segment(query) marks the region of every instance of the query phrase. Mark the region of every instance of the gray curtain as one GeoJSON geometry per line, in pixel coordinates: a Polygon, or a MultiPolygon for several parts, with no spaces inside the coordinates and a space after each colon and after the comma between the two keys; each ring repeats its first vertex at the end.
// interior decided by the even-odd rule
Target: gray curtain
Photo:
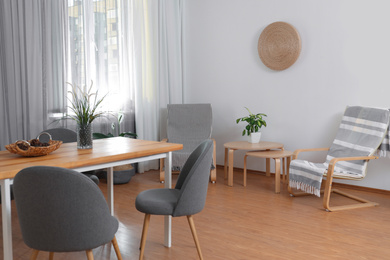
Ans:
{"type": "Polygon", "coordinates": [[[120,132],[134,132],[134,93],[131,76],[132,56],[132,45],[128,44],[132,34],[129,18],[129,0],[74,1],[70,0],[0,0],[0,111],[0,149],[4,150],[5,145],[20,139],[27,140],[33,138],[44,129],[58,127],[66,127],[75,131],[75,123],[69,120],[58,120],[68,112],[67,92],[70,88],[66,82],[82,85],[94,82],[94,90],[102,94],[108,93],[101,109],[110,113],[93,123],[94,132],[118,134],[119,126],[115,117],[120,112],[123,116],[120,132]],[[111,127],[113,122],[116,126],[115,131],[111,127]]]}
{"type": "MultiPolygon", "coordinates": [[[[136,108],[136,129],[138,136],[142,139],[158,141],[162,139],[166,134],[166,112],[167,104],[179,104],[183,102],[182,28],[183,20],[182,14],[183,0],[150,1],[148,0],[131,0],[133,13],[132,13],[134,33],[134,70],[132,70],[134,77],[136,108]]],[[[158,169],[159,166],[158,161],[147,161],[139,164],[138,170],[141,172],[153,169],[158,169]]]]}
{"type": "Polygon", "coordinates": [[[66,64],[66,31],[63,25],[67,23],[67,1],[60,1],[40,0],[36,1],[18,0],[1,0],[0,5],[0,89],[1,93],[0,104],[0,146],[3,151],[5,145],[20,139],[30,139],[48,126],[50,113],[63,112],[66,104],[65,86],[66,64]]]}

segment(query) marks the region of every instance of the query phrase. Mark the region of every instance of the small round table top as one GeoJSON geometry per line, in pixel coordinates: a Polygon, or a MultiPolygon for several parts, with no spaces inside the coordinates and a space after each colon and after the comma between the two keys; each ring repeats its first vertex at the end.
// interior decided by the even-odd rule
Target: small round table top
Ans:
{"type": "Polygon", "coordinates": [[[293,154],[293,152],[284,150],[272,150],[268,151],[254,151],[248,152],[247,151],[246,156],[251,156],[261,158],[280,158],[291,157],[293,154]]]}
{"type": "Polygon", "coordinates": [[[259,150],[277,149],[281,149],[285,146],[281,143],[263,141],[258,142],[260,143],[251,143],[247,141],[236,141],[234,142],[229,142],[224,144],[224,147],[227,148],[237,150],[250,150],[248,151],[259,150]]]}

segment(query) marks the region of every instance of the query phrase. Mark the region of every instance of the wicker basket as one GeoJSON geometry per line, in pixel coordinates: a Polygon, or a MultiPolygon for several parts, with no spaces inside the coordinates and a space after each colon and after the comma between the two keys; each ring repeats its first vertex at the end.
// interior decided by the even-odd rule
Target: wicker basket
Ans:
{"type": "Polygon", "coordinates": [[[23,140],[19,140],[12,144],[6,145],[5,147],[9,152],[20,155],[26,157],[32,157],[48,155],[50,153],[56,150],[61,146],[62,142],[63,141],[56,141],[51,139],[51,135],[48,133],[44,132],[39,135],[36,139],[40,140],[39,139],[39,138],[42,134],[46,134],[50,136],[49,145],[47,146],[40,147],[32,146],[31,143],[32,143],[34,139],[32,139],[28,141],[23,140]],[[21,143],[25,145],[28,148],[25,150],[21,149],[18,144],[22,144],[21,143]]]}

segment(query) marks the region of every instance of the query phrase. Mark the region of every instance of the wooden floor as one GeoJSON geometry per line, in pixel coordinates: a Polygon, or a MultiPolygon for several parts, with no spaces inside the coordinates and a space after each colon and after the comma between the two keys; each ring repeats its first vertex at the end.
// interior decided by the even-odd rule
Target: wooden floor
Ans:
{"type": "MultiPolygon", "coordinates": [[[[194,218],[203,254],[205,259],[237,260],[242,259],[390,259],[390,195],[359,191],[350,191],[367,199],[381,203],[379,207],[336,212],[325,212],[322,207],[322,199],[312,196],[293,198],[288,196],[287,187],[283,185],[280,194],[274,194],[274,178],[252,173],[248,173],[248,183],[246,189],[242,185],[242,176],[240,171],[235,173],[234,187],[228,187],[223,177],[223,171],[218,169],[217,184],[210,184],[205,209],[194,218]]],[[[142,225],[144,216],[135,209],[134,203],[136,195],[142,190],[163,187],[158,181],[159,176],[157,171],[134,175],[130,183],[123,185],[115,185],[115,214],[120,222],[117,239],[124,259],[138,259],[142,225]]],[[[146,246],[144,259],[172,259],[177,260],[198,259],[196,250],[186,217],[173,218],[172,248],[163,247],[163,216],[152,216],[146,246]]],[[[14,259],[28,259],[32,251],[23,244],[14,203],[12,204],[14,259]]],[[[116,259],[112,246],[108,244],[93,250],[95,259],[116,259]]],[[[56,259],[87,259],[84,252],[54,254],[56,259]]],[[[334,195],[333,204],[337,205],[346,201],[342,196],[334,195]]],[[[40,253],[38,259],[48,259],[48,253],[40,253]]],[[[101,190],[105,193],[107,184],[100,183],[101,190]]]]}

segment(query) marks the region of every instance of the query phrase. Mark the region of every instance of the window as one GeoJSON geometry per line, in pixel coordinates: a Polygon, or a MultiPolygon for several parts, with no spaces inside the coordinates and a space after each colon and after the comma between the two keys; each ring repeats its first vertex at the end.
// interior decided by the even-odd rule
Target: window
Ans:
{"type": "Polygon", "coordinates": [[[130,82],[130,56],[120,56],[121,53],[131,53],[126,50],[129,46],[121,42],[127,32],[119,30],[125,21],[121,19],[121,0],[85,0],[83,1],[71,0],[68,3],[69,31],[69,38],[72,39],[69,43],[69,55],[70,65],[68,69],[69,75],[69,81],[80,86],[85,85],[89,86],[92,79],[94,88],[98,89],[100,94],[108,93],[108,95],[103,103],[103,110],[110,111],[116,110],[119,111],[134,110],[128,106],[133,103],[133,93],[130,82]]]}

